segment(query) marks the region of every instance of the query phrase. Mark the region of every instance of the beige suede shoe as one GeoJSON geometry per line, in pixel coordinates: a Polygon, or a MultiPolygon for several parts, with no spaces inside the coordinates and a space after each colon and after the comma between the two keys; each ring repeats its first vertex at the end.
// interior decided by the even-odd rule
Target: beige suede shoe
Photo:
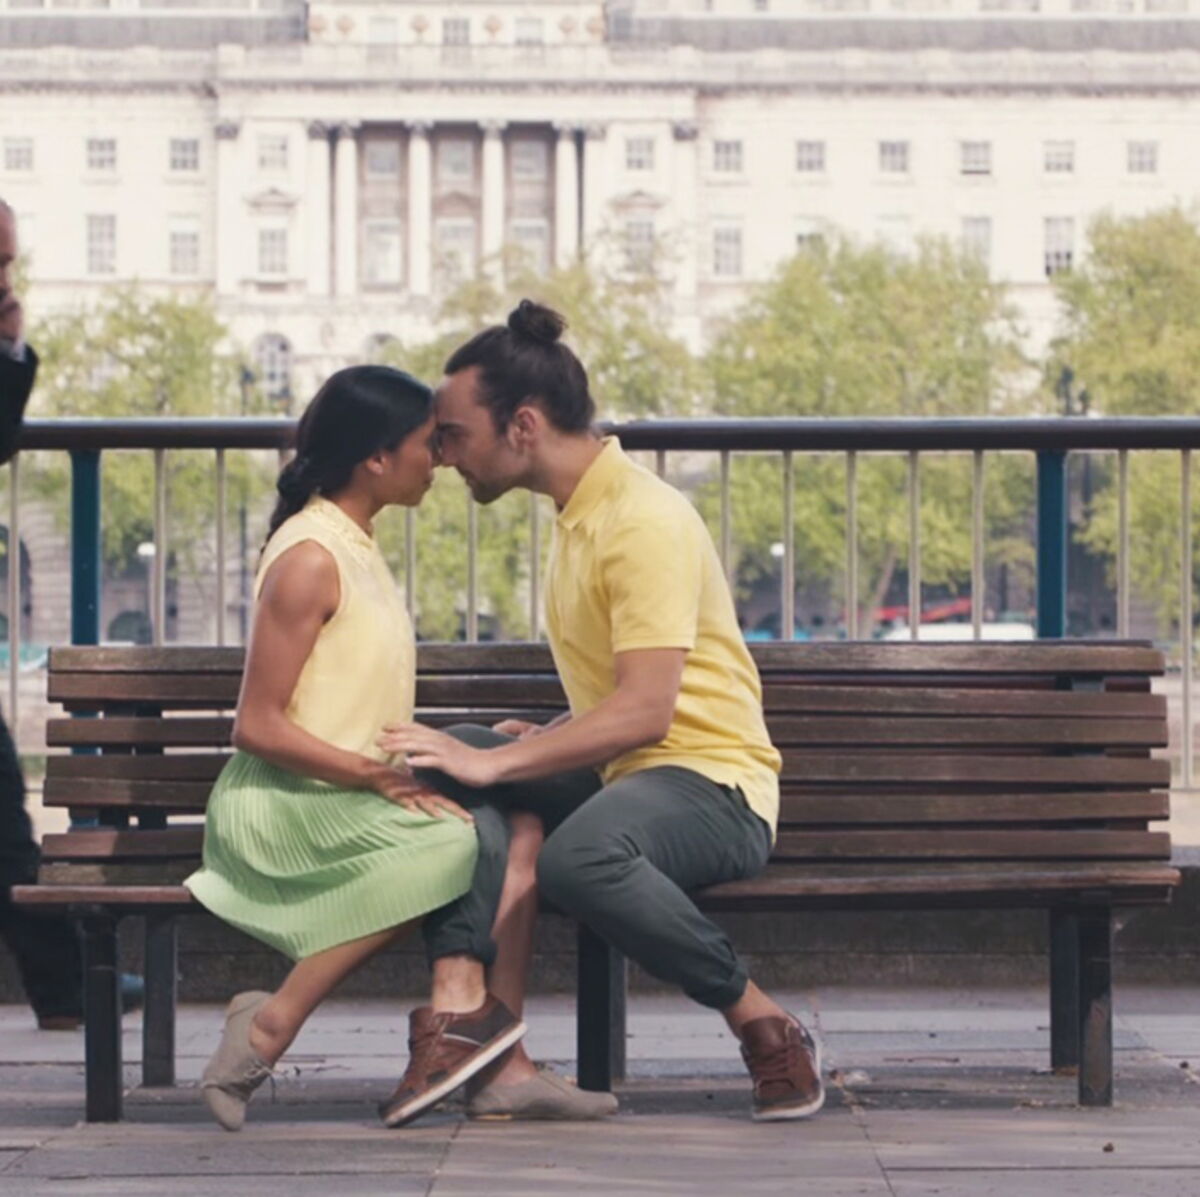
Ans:
{"type": "Polygon", "coordinates": [[[582,1090],[548,1068],[542,1067],[535,1076],[514,1084],[488,1083],[468,1101],[467,1112],[470,1118],[484,1120],[555,1120],[578,1121],[595,1120],[615,1114],[618,1109],[618,1100],[611,1092],[582,1090]]]}
{"type": "Polygon", "coordinates": [[[228,1131],[238,1131],[244,1125],[246,1106],[255,1089],[271,1074],[272,1070],[251,1048],[249,1039],[250,1029],[255,1013],[273,995],[260,991],[249,991],[235,996],[228,1006],[224,1030],[220,1044],[204,1071],[202,1078],[202,1092],[206,1103],[219,1124],[228,1131]]]}

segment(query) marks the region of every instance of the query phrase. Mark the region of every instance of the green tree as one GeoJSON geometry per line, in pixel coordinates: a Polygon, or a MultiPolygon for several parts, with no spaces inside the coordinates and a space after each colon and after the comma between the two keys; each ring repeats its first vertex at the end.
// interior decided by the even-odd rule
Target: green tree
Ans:
{"type": "MultiPolygon", "coordinates": [[[[727,416],[945,416],[999,414],[1014,404],[1022,363],[1012,314],[1002,288],[989,280],[984,264],[941,240],[922,240],[911,255],[834,236],[798,253],[757,289],[716,334],[706,359],[710,410],[727,416]]],[[[873,616],[907,553],[906,463],[901,457],[873,455],[861,461],[858,480],[860,634],[870,634],[873,616]]],[[[958,586],[968,581],[970,569],[970,463],[961,457],[922,457],[922,573],[926,583],[958,586]]],[[[799,586],[841,574],[845,551],[846,488],[843,462],[825,457],[797,460],[795,553],[799,586]]],[[[746,590],[778,571],[770,547],[782,536],[778,460],[748,458],[735,461],[730,476],[738,585],[746,590]]],[[[991,549],[1020,558],[1007,531],[1025,517],[1018,484],[1007,462],[993,462],[987,489],[991,549]]],[[[714,483],[705,487],[701,505],[715,525],[719,502],[714,483]]]]}
{"type": "MultiPolygon", "coordinates": [[[[1055,276],[1055,288],[1063,308],[1063,333],[1052,345],[1046,368],[1047,395],[1064,380],[1073,381],[1089,411],[1117,416],[1195,415],[1200,409],[1200,222],[1195,211],[1173,207],[1134,217],[1101,216],[1089,226],[1087,251],[1077,269],[1055,276]]],[[[1142,453],[1130,455],[1131,576],[1139,593],[1153,604],[1163,633],[1176,626],[1179,612],[1180,474],[1177,453],[1142,453]]],[[[1096,462],[1093,502],[1076,534],[1089,549],[1105,556],[1113,576],[1118,544],[1118,502],[1116,472],[1110,459],[1096,462]]],[[[1200,546],[1200,529],[1193,515],[1194,553],[1200,546]]]]}

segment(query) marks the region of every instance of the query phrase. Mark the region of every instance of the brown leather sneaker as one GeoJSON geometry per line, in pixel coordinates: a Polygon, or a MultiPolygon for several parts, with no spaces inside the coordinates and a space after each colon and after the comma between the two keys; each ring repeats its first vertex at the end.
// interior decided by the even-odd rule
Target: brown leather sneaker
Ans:
{"type": "Polygon", "coordinates": [[[406,1124],[440,1101],[519,1041],[526,1031],[526,1024],[511,1013],[503,1003],[490,994],[480,1008],[466,1014],[436,1013],[429,1007],[417,1008],[410,1016],[410,1063],[391,1098],[379,1106],[380,1115],[386,1126],[398,1127],[406,1124]]]}
{"type": "Polygon", "coordinates": [[[821,1075],[821,1056],[819,1044],[796,1018],[769,1017],[752,1020],[742,1027],[742,1055],[754,1082],[753,1119],[757,1121],[789,1120],[809,1117],[822,1108],[825,1096],[821,1075]]]}

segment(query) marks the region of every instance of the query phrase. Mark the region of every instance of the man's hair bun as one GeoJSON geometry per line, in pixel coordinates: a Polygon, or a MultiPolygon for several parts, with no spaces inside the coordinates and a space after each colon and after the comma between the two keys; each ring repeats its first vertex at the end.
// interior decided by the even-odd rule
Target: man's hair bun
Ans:
{"type": "Polygon", "coordinates": [[[560,314],[549,308],[524,298],[508,317],[507,326],[513,334],[547,345],[557,343],[566,327],[566,321],[560,314]]]}

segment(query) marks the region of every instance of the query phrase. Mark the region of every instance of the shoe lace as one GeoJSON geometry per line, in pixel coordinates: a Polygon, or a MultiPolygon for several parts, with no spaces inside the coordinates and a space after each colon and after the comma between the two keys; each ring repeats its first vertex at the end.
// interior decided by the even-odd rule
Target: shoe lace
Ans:
{"type": "Polygon", "coordinates": [[[410,1034],[408,1042],[410,1056],[407,1073],[422,1073],[426,1071],[430,1059],[435,1051],[443,1029],[443,1022],[436,1019],[420,1030],[410,1034]]]}
{"type": "Polygon", "coordinates": [[[795,1073],[803,1046],[802,1042],[789,1038],[786,1042],[759,1056],[755,1061],[755,1073],[758,1084],[766,1084],[791,1080],[795,1073]]]}

